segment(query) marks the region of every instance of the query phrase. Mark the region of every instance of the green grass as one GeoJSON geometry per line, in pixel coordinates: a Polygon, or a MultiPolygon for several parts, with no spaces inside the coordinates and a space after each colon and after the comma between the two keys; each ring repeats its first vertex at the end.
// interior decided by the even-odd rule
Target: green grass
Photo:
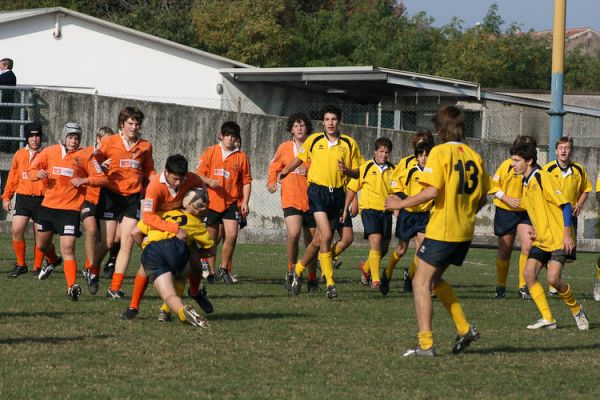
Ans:
{"type": "MultiPolygon", "coordinates": [[[[240,245],[235,252],[234,267],[242,282],[232,287],[218,284],[207,287],[216,309],[209,329],[201,330],[176,322],[158,324],[156,317],[160,302],[153,288],[149,288],[136,321],[121,321],[120,314],[128,304],[104,299],[107,282],[102,280],[98,296],[89,295],[82,278],[83,295],[77,303],[68,302],[62,270],[55,271],[48,281],[36,281],[28,274],[15,279],[4,278],[14,261],[8,235],[0,236],[0,399],[66,398],[111,399],[215,398],[291,399],[320,398],[343,399],[387,398],[392,399],[595,398],[600,362],[600,304],[591,299],[595,254],[579,254],[577,263],[567,266],[565,275],[591,318],[591,330],[579,333],[567,307],[555,298],[549,300],[560,327],[554,331],[528,332],[525,325],[540,318],[533,303],[516,299],[516,268],[511,268],[509,282],[513,285],[506,300],[494,300],[495,272],[493,250],[472,249],[463,268],[450,268],[446,279],[454,286],[470,321],[481,331],[481,339],[459,356],[449,354],[455,335],[453,323],[439,302],[434,300],[434,334],[439,356],[433,359],[402,359],[399,352],[416,344],[416,324],[412,296],[402,293],[398,270],[388,297],[360,286],[357,265],[368,249],[353,247],[343,255],[344,265],[336,273],[340,297],[330,302],[323,293],[312,297],[303,290],[299,297],[289,297],[282,284],[286,262],[285,247],[269,245],[240,245]]],[[[136,251],[123,289],[130,295],[138,256],[136,251]]]]}

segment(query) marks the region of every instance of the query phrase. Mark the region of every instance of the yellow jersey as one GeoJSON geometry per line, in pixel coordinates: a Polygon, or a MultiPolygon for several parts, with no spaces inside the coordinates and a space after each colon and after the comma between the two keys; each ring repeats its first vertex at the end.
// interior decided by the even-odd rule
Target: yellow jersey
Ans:
{"type": "Polygon", "coordinates": [[[328,141],[325,133],[321,132],[309,136],[299,150],[297,157],[306,163],[310,160],[310,166],[307,178],[309,184],[314,183],[323,186],[333,188],[339,188],[344,187],[347,182],[347,176],[338,169],[338,160],[342,160],[348,169],[357,169],[363,159],[358,146],[355,140],[345,134],[341,134],[334,143],[328,141]]]}
{"type": "Polygon", "coordinates": [[[360,210],[370,209],[374,210],[385,211],[384,203],[386,198],[393,193],[390,183],[390,175],[395,167],[390,163],[379,165],[373,160],[369,160],[359,166],[359,175],[358,179],[351,179],[346,188],[356,192],[360,191],[358,203],[360,210]]]}
{"type": "Polygon", "coordinates": [[[439,241],[452,242],[462,242],[472,240],[474,231],[475,217],[481,200],[489,190],[490,180],[485,170],[481,156],[464,142],[447,142],[432,148],[425,167],[421,175],[420,184],[428,186],[432,186],[438,189],[438,195],[434,198],[429,221],[426,228],[425,237],[439,241]]]}
{"type": "Polygon", "coordinates": [[[565,169],[560,168],[557,161],[552,161],[543,167],[544,170],[550,173],[556,181],[560,190],[573,207],[575,207],[579,198],[582,193],[586,193],[591,191],[592,187],[586,171],[581,165],[575,162],[570,162],[565,169]]]}
{"type": "MultiPolygon", "coordinates": [[[[391,184],[392,188],[395,193],[402,193],[410,197],[419,193],[425,188],[420,183],[422,177],[423,169],[417,164],[404,170],[398,177],[398,181],[392,180],[391,184]]],[[[406,211],[414,213],[418,213],[430,211],[433,205],[433,200],[414,206],[406,208],[406,211]]]]}
{"type": "Polygon", "coordinates": [[[522,206],[526,209],[535,230],[536,236],[532,244],[542,250],[552,252],[563,248],[564,228],[563,212],[561,206],[569,202],[563,194],[558,186],[556,180],[546,171],[539,168],[534,169],[528,178],[524,180],[524,186],[521,201],[522,206]]]}
{"type": "MultiPolygon", "coordinates": [[[[400,176],[404,171],[413,167],[414,166],[418,165],[417,157],[415,155],[411,155],[403,158],[398,162],[396,166],[392,172],[391,177],[392,181],[399,182],[400,180],[400,176]]],[[[398,193],[398,187],[393,188],[394,193],[398,193]]]]}
{"type": "MultiPolygon", "coordinates": [[[[523,179],[522,175],[516,174],[511,166],[512,160],[508,159],[503,161],[496,171],[491,181],[491,187],[488,193],[492,195],[500,191],[504,192],[508,196],[515,198],[520,199],[523,188],[523,179]]],[[[495,196],[492,203],[497,207],[510,211],[524,211],[524,208],[520,207],[514,208],[504,202],[495,196]]]]}
{"type": "MultiPolygon", "coordinates": [[[[165,211],[159,216],[164,220],[177,223],[179,227],[187,232],[187,237],[186,241],[188,245],[192,245],[196,244],[201,248],[209,248],[213,247],[214,243],[203,222],[197,217],[183,210],[175,210],[165,211]]],[[[162,240],[172,238],[176,236],[176,234],[148,227],[141,219],[138,223],[138,227],[146,236],[141,248],[145,248],[148,244],[162,240]]]]}

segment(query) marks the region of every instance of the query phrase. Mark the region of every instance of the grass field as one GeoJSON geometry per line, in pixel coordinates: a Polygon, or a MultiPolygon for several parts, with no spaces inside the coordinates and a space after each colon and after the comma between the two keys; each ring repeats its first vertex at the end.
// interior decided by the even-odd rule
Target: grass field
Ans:
{"type": "MultiPolygon", "coordinates": [[[[592,300],[595,254],[579,254],[577,263],[568,266],[565,275],[585,307],[591,322],[590,331],[579,332],[567,307],[558,298],[549,300],[560,327],[554,331],[529,332],[526,325],[540,318],[532,302],[517,299],[513,286],[504,300],[494,300],[495,272],[493,250],[472,249],[463,268],[450,268],[446,279],[454,286],[469,319],[481,331],[481,339],[460,355],[450,354],[455,335],[452,323],[439,301],[434,301],[434,335],[439,356],[433,359],[400,358],[400,352],[416,343],[416,324],[412,297],[402,292],[397,272],[388,297],[360,286],[357,265],[366,248],[350,248],[343,256],[343,266],[336,273],[340,297],[330,302],[323,293],[309,296],[304,289],[299,297],[289,297],[282,284],[286,261],[284,245],[239,245],[233,267],[242,280],[235,287],[217,284],[207,287],[215,308],[206,331],[177,322],[159,323],[156,319],[159,299],[150,287],[137,320],[124,322],[119,316],[129,303],[104,299],[107,282],[102,280],[98,296],[89,296],[83,279],[77,278],[84,291],[79,303],[68,302],[62,268],[45,281],[34,280],[29,274],[11,280],[4,276],[12,267],[13,257],[9,237],[0,235],[0,399],[79,398],[96,399],[266,399],[298,398],[355,399],[375,398],[396,399],[480,399],[501,398],[506,399],[597,398],[600,363],[600,304],[592,300]]],[[[123,289],[130,295],[135,265],[133,261],[123,289]]],[[[516,286],[515,268],[511,268],[509,280],[516,286]]],[[[80,246],[77,255],[84,256],[80,246]]]]}

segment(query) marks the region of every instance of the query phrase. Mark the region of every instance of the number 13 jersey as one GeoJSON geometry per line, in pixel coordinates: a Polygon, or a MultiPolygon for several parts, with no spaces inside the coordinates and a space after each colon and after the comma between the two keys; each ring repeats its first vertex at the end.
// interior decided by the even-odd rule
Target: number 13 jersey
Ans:
{"type": "Polygon", "coordinates": [[[481,156],[466,144],[461,142],[447,142],[433,148],[428,157],[426,165],[422,173],[420,184],[428,186],[432,186],[438,189],[438,194],[434,199],[434,204],[431,210],[430,218],[424,237],[440,241],[451,242],[459,242],[470,241],[473,237],[475,218],[481,200],[486,194],[490,186],[490,180],[485,170],[481,156]]]}

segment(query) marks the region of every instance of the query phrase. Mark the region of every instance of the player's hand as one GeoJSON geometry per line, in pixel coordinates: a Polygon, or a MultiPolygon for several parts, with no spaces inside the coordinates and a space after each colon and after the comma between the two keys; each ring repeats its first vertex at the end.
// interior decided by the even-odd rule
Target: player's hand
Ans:
{"type": "Polygon", "coordinates": [[[402,200],[397,196],[395,195],[391,195],[386,198],[385,203],[384,205],[386,210],[399,210],[403,208],[402,200]]]}
{"type": "Polygon", "coordinates": [[[284,178],[285,180],[285,178],[288,174],[289,173],[285,173],[282,171],[278,173],[277,178],[277,182],[280,183],[281,183],[284,178]]]}
{"type": "Polygon", "coordinates": [[[520,199],[511,197],[506,195],[505,195],[503,196],[502,197],[502,201],[504,202],[508,205],[513,208],[519,208],[520,206],[520,199]]]}
{"type": "Polygon", "coordinates": [[[357,216],[359,211],[358,204],[358,203],[356,200],[351,203],[350,212],[351,217],[353,218],[357,216]]]}
{"type": "Polygon", "coordinates": [[[344,173],[346,173],[348,170],[344,163],[345,162],[341,159],[339,159],[338,162],[338,170],[344,173]]]}
{"type": "Polygon", "coordinates": [[[535,229],[531,229],[528,233],[529,233],[530,239],[532,242],[536,239],[537,235],[535,229]]]}
{"type": "Polygon", "coordinates": [[[268,191],[271,193],[275,193],[277,190],[277,183],[273,183],[269,184],[268,182],[267,187],[268,191]]]}
{"type": "Polygon", "coordinates": [[[563,250],[569,255],[572,253],[575,247],[575,244],[573,240],[569,228],[569,231],[565,230],[565,233],[563,241],[563,250]]]}
{"type": "Polygon", "coordinates": [[[110,167],[110,165],[112,161],[113,160],[109,158],[103,162],[102,162],[101,166],[102,170],[107,171],[110,167]]]}
{"type": "Polygon", "coordinates": [[[11,210],[11,204],[10,200],[4,200],[3,203],[3,208],[8,214],[11,210]]]}
{"type": "Polygon", "coordinates": [[[578,204],[573,208],[572,213],[572,215],[576,217],[581,213],[582,209],[582,207],[578,204]]]}
{"type": "Polygon", "coordinates": [[[244,218],[248,216],[249,212],[249,207],[247,203],[242,203],[240,206],[240,212],[244,218]]]}
{"type": "Polygon", "coordinates": [[[218,180],[209,178],[206,178],[205,182],[210,188],[215,189],[220,187],[220,184],[218,180]]]}
{"type": "Polygon", "coordinates": [[[186,240],[187,238],[187,232],[184,230],[180,228],[179,227],[177,234],[176,233],[176,238],[183,240],[186,240]]]}
{"type": "Polygon", "coordinates": [[[71,183],[74,187],[78,188],[88,183],[88,178],[73,178],[72,180],[71,178],[71,183]]]}
{"type": "Polygon", "coordinates": [[[348,211],[349,210],[345,209],[344,210],[341,217],[340,218],[340,223],[343,227],[343,225],[345,221],[348,216],[348,211]]]}
{"type": "Polygon", "coordinates": [[[45,179],[49,176],[48,175],[47,171],[43,170],[39,170],[37,174],[37,178],[40,179],[45,179]]]}
{"type": "Polygon", "coordinates": [[[307,176],[308,170],[307,168],[302,165],[296,169],[296,170],[298,174],[299,175],[303,176],[307,176]]]}

